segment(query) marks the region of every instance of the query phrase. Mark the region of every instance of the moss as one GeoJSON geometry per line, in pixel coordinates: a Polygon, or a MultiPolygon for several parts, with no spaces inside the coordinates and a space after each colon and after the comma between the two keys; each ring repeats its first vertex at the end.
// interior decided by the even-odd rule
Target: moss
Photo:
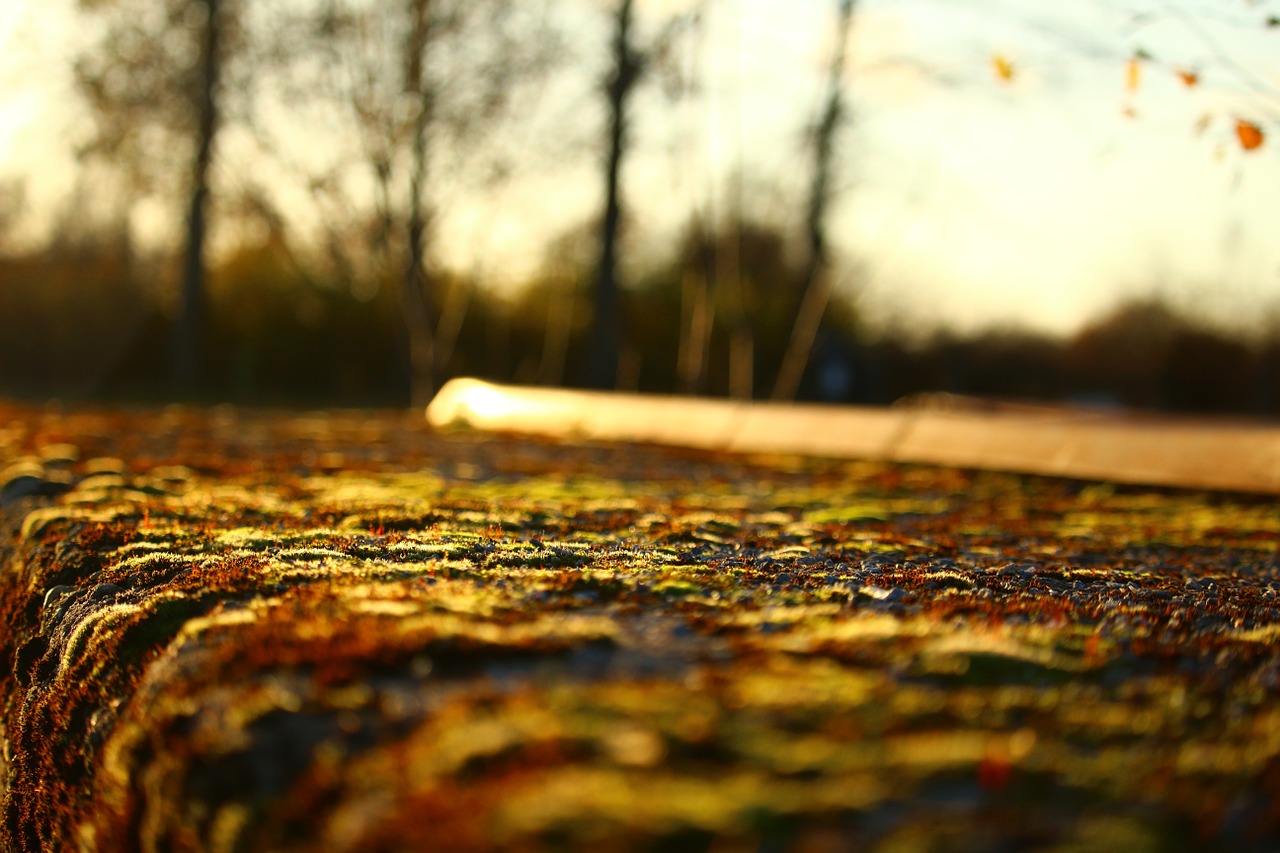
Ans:
{"type": "Polygon", "coordinates": [[[5,786],[3,842],[16,849],[582,849],[665,849],[670,845],[952,848],[975,839],[1009,847],[1198,843],[1215,847],[1279,837],[1267,785],[1280,761],[1274,631],[1279,513],[1274,500],[1120,489],[952,470],[436,435],[396,418],[337,414],[321,418],[175,411],[87,417],[58,427],[81,451],[64,466],[81,484],[27,518],[0,583],[1,646],[15,671],[0,673],[12,759],[5,786]],[[94,459],[119,460],[95,474],[94,459]]]}
{"type": "Polygon", "coordinates": [[[116,650],[116,658],[113,665],[125,668],[136,667],[148,657],[163,651],[184,626],[193,619],[209,611],[221,598],[216,595],[202,597],[171,596],[152,599],[143,609],[144,616],[122,631],[116,650]]]}

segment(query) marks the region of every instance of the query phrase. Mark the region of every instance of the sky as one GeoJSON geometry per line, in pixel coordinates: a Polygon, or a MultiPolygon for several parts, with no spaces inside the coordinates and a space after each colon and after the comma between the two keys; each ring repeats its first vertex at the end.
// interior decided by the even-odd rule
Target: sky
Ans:
{"type": "MultiPolygon", "coordinates": [[[[964,325],[1019,320],[1062,332],[1105,309],[1124,294],[1163,287],[1212,315],[1241,321],[1251,306],[1280,299],[1280,243],[1275,238],[1277,192],[1280,188],[1280,152],[1275,145],[1243,152],[1234,137],[1234,115],[1254,116],[1258,99],[1232,94],[1239,86],[1199,36],[1170,18],[1172,3],[1145,3],[1154,16],[1138,28],[1119,3],[939,3],[889,1],[864,7],[859,139],[869,153],[855,180],[842,221],[856,253],[879,254],[877,276],[909,306],[964,325]],[[1140,47],[1157,59],[1142,64],[1137,91],[1126,88],[1126,58],[1140,47]],[[893,71],[897,56],[926,57],[934,74],[893,71]],[[995,81],[991,60],[998,55],[1012,61],[1015,75],[1006,85],[995,81]],[[1178,69],[1198,69],[1203,82],[1190,89],[1177,78],[1178,69]],[[1205,114],[1212,120],[1200,134],[1193,128],[1205,114]]],[[[1214,18],[1214,39],[1271,82],[1271,114],[1280,108],[1280,32],[1264,30],[1261,11],[1238,3],[1245,26],[1238,29],[1214,18]]],[[[1180,4],[1194,14],[1234,4],[1180,4]]]]}
{"type": "MultiPolygon", "coordinates": [[[[1128,296],[1164,289],[1178,301],[1219,320],[1245,324],[1280,308],[1280,120],[1280,28],[1264,26],[1280,4],[1240,0],[1085,0],[1049,5],[1040,0],[861,0],[845,73],[853,117],[838,154],[839,194],[830,229],[844,272],[841,283],[871,315],[971,328],[1012,323],[1064,334],[1128,296]],[[1244,151],[1235,136],[1235,118],[1255,119],[1270,135],[1260,149],[1244,151]],[[1139,48],[1147,53],[1136,90],[1127,86],[1127,61],[1139,48]],[[996,56],[1013,64],[1007,81],[995,72],[996,56]],[[1200,74],[1194,88],[1180,82],[1179,69],[1200,74]]],[[[820,108],[822,77],[833,40],[835,0],[713,0],[680,60],[702,76],[695,94],[674,102],[651,87],[636,103],[636,148],[623,180],[634,229],[650,245],[668,244],[693,206],[723,218],[732,204],[732,174],[746,174],[748,202],[798,224],[805,182],[805,130],[820,108]]],[[[75,42],[66,0],[0,2],[0,180],[25,175],[33,223],[71,186],[72,144],[84,130],[61,58],[75,42]]],[[[591,217],[599,199],[597,158],[589,151],[454,204],[439,234],[451,261],[482,265],[498,280],[519,277],[541,261],[547,240],[591,217]]],[[[563,88],[554,116],[598,115],[586,78],[563,88]]],[[[688,5],[680,0],[640,0],[642,35],[662,14],[688,5]]],[[[583,27],[586,56],[605,25],[599,11],[583,27]]]]}

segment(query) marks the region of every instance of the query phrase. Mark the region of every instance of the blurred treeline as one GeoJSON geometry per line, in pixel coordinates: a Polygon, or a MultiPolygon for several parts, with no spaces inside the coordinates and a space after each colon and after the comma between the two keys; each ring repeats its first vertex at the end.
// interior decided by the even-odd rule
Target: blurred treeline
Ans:
{"type": "MultiPolygon", "coordinates": [[[[1021,400],[1061,401],[1211,413],[1280,414],[1280,329],[1253,337],[1213,324],[1155,297],[1125,301],[1065,339],[1013,328],[970,334],[862,327],[852,306],[837,300],[817,343],[799,394],[801,399],[887,404],[909,395],[937,391],[1021,400]]],[[[281,240],[269,238],[240,246],[211,268],[209,345],[218,357],[205,361],[201,398],[256,404],[403,406],[407,401],[405,337],[391,282],[368,297],[354,296],[348,281],[314,278],[281,240]]],[[[172,307],[158,287],[178,260],[135,258],[119,235],[97,234],[28,254],[0,257],[0,364],[5,365],[0,394],[145,402],[169,398],[168,359],[172,307]]],[[[510,296],[499,296],[460,275],[444,276],[443,376],[472,375],[510,383],[589,384],[591,268],[566,257],[510,296]]],[[[630,332],[623,345],[621,383],[627,390],[728,394],[731,327],[715,325],[702,386],[690,388],[680,370],[679,318],[687,282],[714,244],[691,233],[669,258],[654,259],[625,293],[630,332]]],[[[740,228],[741,253],[759,284],[759,301],[749,319],[756,332],[755,395],[767,396],[790,331],[782,320],[791,315],[798,293],[769,285],[798,278],[800,272],[780,231],[757,225],[740,228]]]]}
{"type": "Polygon", "coordinates": [[[860,266],[832,250],[830,211],[857,159],[844,53],[856,3],[833,0],[824,65],[813,69],[816,104],[795,116],[797,142],[784,206],[753,203],[740,189],[681,201],[689,207],[683,233],[662,248],[636,251],[625,166],[650,138],[640,119],[694,106],[701,86],[696,58],[709,2],[641,16],[634,0],[401,0],[395,3],[331,0],[254,4],[239,0],[78,0],[84,47],[73,60],[77,92],[89,132],[80,143],[80,187],[42,242],[4,242],[20,211],[12,188],[0,187],[0,395],[146,402],[173,399],[307,405],[399,405],[422,402],[451,376],[470,375],[501,381],[745,397],[884,403],[925,391],[1220,412],[1275,412],[1280,404],[1280,332],[1247,339],[1151,300],[1127,302],[1065,341],[1014,330],[964,336],[872,325],[859,302],[860,266]],[[450,267],[439,243],[450,214],[514,170],[557,172],[576,159],[603,191],[522,283],[494,289],[479,270],[450,267]],[[142,239],[139,210],[162,219],[161,238],[142,239]],[[666,108],[636,109],[639,96],[666,108]]]}

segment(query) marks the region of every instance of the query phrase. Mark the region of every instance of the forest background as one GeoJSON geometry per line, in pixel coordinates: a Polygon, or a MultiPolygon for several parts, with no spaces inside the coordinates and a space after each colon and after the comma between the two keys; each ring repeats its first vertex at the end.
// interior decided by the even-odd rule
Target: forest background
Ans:
{"type": "MultiPolygon", "coordinates": [[[[924,391],[1204,412],[1280,414],[1280,242],[1273,239],[1280,101],[1280,19],[1270,2],[1097,4],[1105,16],[1046,11],[1021,1],[809,0],[785,16],[753,2],[361,0],[76,0],[58,23],[40,22],[32,4],[10,4],[0,88],[12,105],[48,78],[68,81],[56,99],[68,160],[61,171],[0,159],[0,395],[39,399],[395,406],[422,403],[450,376],[681,393],[885,404],[924,391]],[[924,195],[951,196],[953,219],[981,206],[933,174],[953,158],[983,197],[1012,199],[1014,215],[956,242],[929,242],[924,195]],[[1082,162],[1115,164],[1114,150],[1159,164],[1171,195],[1129,204],[1144,185],[1119,185],[1082,203],[1069,190],[1082,162]],[[1088,154],[1055,148],[1030,159],[1043,137],[1010,133],[966,150],[950,102],[973,122],[1017,120],[1081,142],[1088,154]],[[1107,214],[1142,209],[1156,241],[1134,251],[1140,264],[1072,268],[1058,258],[1103,256],[1106,240],[1135,243],[1107,214]],[[1205,220],[1150,215],[1157,208],[1207,215],[1216,257],[1201,267],[1179,252],[1205,220]],[[1050,178],[1042,196],[1008,195],[1032,175],[1050,178]]],[[[9,152],[29,128],[2,107],[9,152]]]]}

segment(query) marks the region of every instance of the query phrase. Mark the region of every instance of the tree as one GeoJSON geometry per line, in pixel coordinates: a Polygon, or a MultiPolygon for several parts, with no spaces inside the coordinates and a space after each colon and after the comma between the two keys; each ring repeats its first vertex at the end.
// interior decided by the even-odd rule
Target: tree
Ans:
{"type": "Polygon", "coordinates": [[[677,377],[680,390],[688,394],[705,393],[711,340],[715,322],[715,307],[713,299],[713,289],[718,267],[714,246],[710,245],[706,224],[697,216],[685,241],[694,243],[693,257],[684,259],[679,271],[681,290],[681,331],[677,356],[677,377]]]}
{"type": "MultiPolygon", "coordinates": [[[[406,335],[411,403],[423,406],[432,397],[448,355],[442,343],[439,283],[432,267],[431,236],[449,177],[463,173],[492,152],[489,140],[513,106],[526,104],[521,92],[535,84],[556,59],[556,39],[533,4],[502,0],[402,0],[391,4],[332,0],[302,13],[287,26],[276,26],[282,62],[294,70],[280,98],[298,114],[332,123],[332,156],[303,175],[303,184],[348,219],[329,231],[331,249],[344,240],[338,229],[362,218],[368,224],[359,252],[386,278],[397,282],[406,335]]],[[[288,142],[275,142],[273,148],[288,149],[288,142]]]]}
{"type": "Polygon", "coordinates": [[[795,303],[790,290],[776,287],[777,283],[800,280],[805,272],[794,252],[789,251],[788,229],[783,224],[747,214],[739,207],[711,233],[697,217],[690,223],[680,243],[675,273],[683,286],[692,276],[720,282],[709,295],[714,301],[705,311],[723,320],[710,331],[717,357],[708,357],[708,390],[738,399],[751,399],[753,391],[754,360],[758,350],[762,360],[780,359],[790,327],[787,318],[795,303]]]}
{"type": "Polygon", "coordinates": [[[593,383],[601,387],[612,387],[617,376],[621,328],[617,274],[617,245],[621,212],[619,188],[621,168],[626,151],[628,108],[630,97],[643,69],[644,60],[633,44],[632,28],[634,0],[618,0],[612,44],[613,68],[605,89],[608,107],[607,149],[605,163],[605,201],[600,237],[600,254],[595,287],[595,317],[593,331],[593,383]]]}
{"type": "Polygon", "coordinates": [[[849,33],[852,23],[855,0],[839,0],[835,46],[828,73],[826,97],[821,115],[813,133],[812,168],[805,223],[808,258],[802,290],[803,296],[795,321],[790,341],[782,361],[772,395],[775,400],[794,400],[831,295],[832,282],[826,230],[828,214],[833,193],[834,173],[833,159],[837,135],[847,118],[844,78],[849,33]]]}
{"type": "Polygon", "coordinates": [[[426,218],[424,196],[427,173],[427,134],[436,95],[430,80],[426,76],[426,60],[435,21],[430,19],[430,0],[407,0],[409,25],[403,52],[404,74],[404,93],[412,118],[408,144],[411,156],[409,176],[405,269],[402,284],[403,310],[408,331],[411,380],[411,404],[424,407],[435,393],[436,367],[433,287],[426,268],[425,247],[426,218]]]}
{"type": "Polygon", "coordinates": [[[80,0],[78,8],[102,21],[101,37],[91,51],[81,56],[74,67],[78,89],[87,99],[95,120],[96,135],[84,153],[103,158],[130,175],[135,193],[168,195],[162,188],[171,182],[185,194],[185,226],[178,320],[174,323],[171,367],[176,390],[190,394],[196,387],[201,367],[206,291],[206,249],[215,147],[227,113],[225,100],[232,91],[244,95],[244,90],[227,85],[227,58],[238,48],[240,11],[238,0],[80,0]]]}
{"type": "Polygon", "coordinates": [[[1100,391],[1116,395],[1118,400],[1128,405],[1153,408],[1160,406],[1160,375],[1174,341],[1188,329],[1187,321],[1163,301],[1155,298],[1136,298],[1125,301],[1082,327],[1071,342],[1068,355],[1073,381],[1088,394],[1100,391]]]}
{"type": "Polygon", "coordinates": [[[197,63],[195,148],[191,166],[191,182],[187,213],[187,228],[181,292],[181,316],[176,328],[174,355],[174,374],[179,387],[191,388],[199,375],[205,310],[207,217],[210,192],[210,175],[215,142],[221,120],[219,98],[222,57],[223,0],[204,0],[192,7],[203,19],[199,28],[199,58],[197,63]]]}
{"type": "Polygon", "coordinates": [[[617,378],[623,323],[621,319],[618,274],[618,244],[623,215],[621,192],[621,174],[630,146],[630,103],[636,88],[669,52],[675,40],[687,26],[697,19],[697,11],[670,18],[650,40],[638,44],[635,34],[634,0],[619,0],[612,17],[613,27],[610,49],[611,65],[603,87],[607,108],[606,145],[604,163],[604,206],[600,231],[600,246],[594,293],[595,313],[592,338],[592,383],[598,387],[613,387],[617,378]]]}

